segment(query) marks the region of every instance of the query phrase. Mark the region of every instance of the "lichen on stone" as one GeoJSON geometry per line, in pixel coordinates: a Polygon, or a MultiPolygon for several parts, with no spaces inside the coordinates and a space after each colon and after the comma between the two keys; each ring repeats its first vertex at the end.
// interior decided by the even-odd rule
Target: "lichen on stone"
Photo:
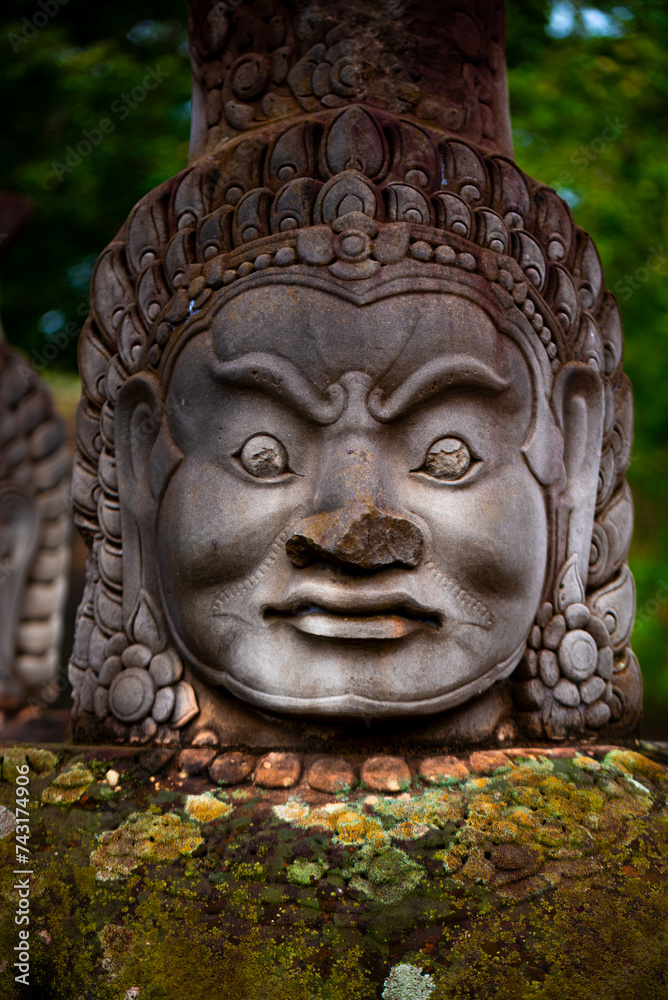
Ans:
{"type": "Polygon", "coordinates": [[[388,847],[392,839],[415,840],[423,837],[431,829],[442,828],[461,819],[464,799],[448,789],[429,789],[418,795],[405,794],[401,797],[373,796],[361,801],[349,802],[337,801],[312,809],[295,798],[274,808],[274,813],[280,819],[305,828],[319,827],[328,830],[336,843],[356,845],[369,845],[375,848],[388,847]],[[368,814],[369,806],[375,814],[368,814]]]}
{"type": "Polygon", "coordinates": [[[291,884],[296,885],[308,886],[322,878],[328,867],[320,862],[305,861],[301,859],[298,859],[289,865],[287,871],[287,879],[291,884]]]}
{"type": "Polygon", "coordinates": [[[431,829],[442,829],[461,820],[465,803],[463,797],[451,788],[426,789],[421,795],[406,795],[399,797],[379,797],[373,808],[375,813],[390,820],[389,832],[393,838],[411,840],[421,838],[431,829]]]}
{"type": "Polygon", "coordinates": [[[384,983],[382,995],[383,1000],[428,1000],[434,991],[435,987],[434,979],[416,966],[408,963],[402,963],[393,967],[384,983]]]}
{"type": "Polygon", "coordinates": [[[15,814],[3,806],[0,806],[0,839],[8,836],[14,832],[16,825],[15,814]]]}
{"type": "Polygon", "coordinates": [[[267,874],[265,867],[261,862],[241,862],[232,866],[232,872],[236,878],[242,881],[258,882],[262,883],[266,882],[267,874]]]}
{"type": "Polygon", "coordinates": [[[378,847],[389,844],[390,839],[381,822],[374,817],[363,814],[363,807],[358,803],[333,802],[321,807],[311,809],[299,800],[293,799],[282,805],[274,806],[274,813],[278,818],[303,828],[324,828],[332,834],[334,841],[346,844],[371,844],[378,847]]]}
{"type": "Polygon", "coordinates": [[[9,782],[14,783],[19,772],[17,767],[24,767],[28,764],[25,751],[24,749],[16,748],[6,749],[2,751],[2,780],[9,782]]]}
{"type": "Polygon", "coordinates": [[[15,782],[17,775],[26,771],[20,772],[16,769],[27,764],[32,774],[41,774],[54,769],[57,763],[57,756],[46,748],[22,747],[13,747],[1,750],[2,765],[1,770],[2,780],[10,782],[15,782]]]}
{"type": "Polygon", "coordinates": [[[233,807],[228,803],[221,801],[213,792],[205,792],[199,795],[188,795],[186,799],[185,810],[189,817],[201,823],[207,823],[220,818],[223,818],[231,814],[233,807]]]}
{"type": "Polygon", "coordinates": [[[637,779],[642,778],[651,781],[668,782],[668,769],[643,755],[627,749],[615,748],[605,756],[602,767],[619,769],[637,779]]]}
{"type": "Polygon", "coordinates": [[[116,923],[109,923],[101,928],[98,934],[102,948],[103,956],[101,964],[103,969],[112,976],[117,976],[123,968],[125,963],[125,957],[132,946],[135,936],[132,929],[116,923]]]}
{"type": "Polygon", "coordinates": [[[45,748],[27,748],[25,754],[28,762],[31,769],[40,774],[53,770],[56,766],[58,759],[54,753],[45,748]]]}
{"type": "Polygon", "coordinates": [[[77,763],[59,774],[43,792],[41,798],[44,804],[69,805],[80,800],[89,786],[95,782],[95,778],[92,772],[79,763],[77,763]]]}
{"type": "Polygon", "coordinates": [[[472,778],[461,787],[468,804],[468,812],[449,848],[436,854],[443,859],[445,869],[460,884],[481,884],[507,891],[507,886],[523,880],[526,897],[545,888],[571,869],[565,862],[587,859],[614,843],[631,835],[631,821],[645,815],[652,806],[652,794],[620,767],[618,761],[606,759],[601,765],[582,756],[568,762],[526,759],[487,778],[472,778]]]}
{"type": "MultiPolygon", "coordinates": [[[[592,987],[600,1000],[659,1000],[668,995],[668,893],[668,820],[665,783],[640,760],[584,748],[572,757],[533,751],[497,767],[487,763],[456,788],[430,787],[403,795],[367,794],[362,790],[310,803],[306,789],[279,806],[286,793],[194,796],[194,812],[180,783],[160,791],[128,769],[128,779],[108,803],[94,785],[83,807],[67,810],[43,803],[35,817],[31,885],[31,917],[51,937],[31,936],[31,977],[40,996],[118,1000],[137,987],[141,998],[248,1000],[414,1000],[432,982],[428,1000],[590,1000],[592,987]],[[194,813],[214,802],[233,807],[221,822],[201,823],[194,813]],[[446,870],[442,858],[453,860],[453,871],[446,870]],[[118,830],[100,832],[121,820],[118,830]]],[[[15,943],[12,837],[0,838],[0,891],[7,904],[0,925],[0,945],[9,954],[15,943]]],[[[15,789],[4,783],[1,802],[11,811],[15,789]]]]}
{"type": "Polygon", "coordinates": [[[354,854],[346,868],[342,872],[344,879],[349,880],[350,887],[363,893],[369,898],[381,903],[388,904],[396,903],[408,895],[418,884],[425,874],[424,869],[401,849],[389,845],[379,849],[367,844],[354,854]]]}
{"type": "Polygon", "coordinates": [[[91,864],[96,870],[96,878],[100,881],[113,880],[123,878],[144,862],[171,862],[182,856],[190,856],[203,842],[196,824],[182,821],[175,813],[157,814],[150,810],[146,812],[134,812],[115,830],[106,831],[99,839],[99,847],[91,854],[91,864]]]}

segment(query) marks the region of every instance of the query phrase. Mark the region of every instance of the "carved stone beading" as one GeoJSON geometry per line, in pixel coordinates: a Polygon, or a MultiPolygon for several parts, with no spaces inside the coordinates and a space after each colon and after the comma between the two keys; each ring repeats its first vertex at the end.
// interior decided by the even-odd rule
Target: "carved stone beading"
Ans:
{"type": "MultiPolygon", "coordinates": [[[[463,616],[477,635],[502,635],[504,615],[496,579],[480,570],[479,588],[434,554],[431,528],[405,504],[395,511],[374,479],[350,480],[339,488],[340,510],[301,500],[263,553],[249,555],[248,575],[221,589],[188,640],[186,564],[171,566],[165,523],[178,524],[178,536],[197,524],[180,520],[172,498],[178,482],[183,512],[210,476],[203,470],[185,480],[188,455],[176,441],[180,407],[209,392],[206,369],[243,393],[260,388],[288,395],[300,349],[287,347],[283,305],[267,321],[253,303],[339,303],[343,326],[378,302],[389,339],[409,292],[423,305],[442,295],[443,316],[469,316],[468,348],[473,359],[485,340],[475,325],[485,313],[502,341],[520,350],[513,363],[533,430],[518,453],[540,492],[546,527],[536,554],[535,621],[514,618],[521,638],[481,670],[470,657],[464,678],[420,700],[421,680],[402,697],[391,687],[379,715],[430,715],[462,706],[450,738],[510,737],[519,727],[535,738],[560,739],[608,730],[631,732],[639,718],[641,685],[638,664],[628,644],[634,611],[633,583],[626,561],[633,517],[626,477],[632,432],[632,392],[622,369],[622,324],[592,239],[574,224],[567,204],[496,151],[507,126],[498,106],[480,130],[422,113],[419,95],[397,98],[402,81],[384,103],[362,85],[359,39],[377,31],[379,5],[336,4],[312,23],[301,4],[256,3],[192,4],[191,29],[196,78],[206,98],[208,134],[195,111],[194,150],[207,150],[178,176],[144,198],[97,263],[93,279],[93,310],[81,338],[83,393],[73,491],[77,522],[89,546],[89,572],[70,669],[80,735],[98,728],[117,739],[195,742],[204,731],[222,742],[238,705],[213,691],[219,683],[266,712],[306,712],[294,691],[255,690],[242,670],[225,674],[217,622],[255,600],[258,587],[326,562],[332,573],[403,574],[402,580],[430,579],[448,612],[397,615],[398,637],[463,616]],[[464,704],[485,691],[501,699],[510,675],[516,710],[496,708],[484,723],[464,704]],[[257,341],[234,322],[237,315],[253,316],[257,341]],[[268,354],[267,337],[281,347],[268,354]],[[394,313],[381,312],[389,297],[394,313]]],[[[413,375],[391,392],[370,363],[320,386],[302,376],[301,399],[316,427],[327,427],[363,411],[376,430],[391,426],[404,405],[413,375]]],[[[498,8],[490,2],[473,34],[459,3],[439,5],[459,41],[488,60],[477,75],[503,76],[498,60],[498,8]]],[[[387,615],[373,625],[346,624],[318,609],[300,631],[328,638],[331,649],[393,639],[387,615]]],[[[290,472],[284,445],[261,426],[234,459],[256,481],[290,472]]],[[[444,426],[419,474],[454,482],[481,460],[444,426]]],[[[195,574],[216,574],[218,541],[213,526],[211,547],[195,574]]],[[[394,31],[391,9],[414,15],[419,5],[388,5],[378,38],[394,31]]],[[[341,695],[342,715],[363,716],[362,700],[341,695]]],[[[312,716],[332,714],[324,696],[305,701],[312,716]]],[[[441,361],[425,352],[438,391],[441,361]]],[[[281,649],[255,655],[261,672],[281,649]]],[[[440,93],[454,102],[460,92],[450,79],[440,93]]],[[[207,519],[227,500],[210,495],[207,519]]]]}

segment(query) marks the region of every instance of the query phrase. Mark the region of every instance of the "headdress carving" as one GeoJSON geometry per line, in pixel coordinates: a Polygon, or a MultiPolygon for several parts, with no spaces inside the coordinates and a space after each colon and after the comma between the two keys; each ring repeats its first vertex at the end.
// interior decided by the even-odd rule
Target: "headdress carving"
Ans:
{"type": "MultiPolygon", "coordinates": [[[[404,279],[424,288],[450,281],[489,301],[496,314],[518,328],[537,361],[553,404],[568,381],[593,379],[600,385],[603,432],[591,549],[571,552],[565,524],[553,524],[547,588],[523,656],[513,676],[517,721],[535,737],[561,738],[615,726],[620,733],[633,729],[639,713],[640,674],[629,644],[635,591],[626,560],[632,525],[632,501],[625,478],[632,436],[632,390],[622,370],[622,329],[616,301],[604,286],[602,266],[592,239],[574,224],[568,207],[555,192],[526,176],[511,160],[505,116],[501,12],[493,3],[470,15],[466,4],[432,4],[451,27],[447,45],[458,52],[458,78],[438,99],[432,48],[420,84],[388,57],[365,62],[363,41],[371,35],[383,52],[400,31],[395,18],[413,5],[385,3],[359,17],[349,4],[330,4],[317,21],[309,4],[193,2],[191,28],[198,101],[193,132],[195,159],[185,171],[145,197],[99,260],[93,277],[91,314],[80,341],[84,396],[79,412],[74,487],[75,518],[90,547],[88,578],[70,670],[80,720],[94,716],[119,738],[170,739],[197,716],[197,698],[172,644],[145,568],[137,567],[132,595],[127,592],[119,495],[114,415],[122,385],[140,371],[154,374],[156,388],[165,384],[177,354],[212,306],[255,284],[323,282],[354,302],[371,286],[404,279]]],[[[426,20],[401,35],[424,46],[426,20]]],[[[557,475],[545,467],[538,475],[548,485],[557,475]]]]}

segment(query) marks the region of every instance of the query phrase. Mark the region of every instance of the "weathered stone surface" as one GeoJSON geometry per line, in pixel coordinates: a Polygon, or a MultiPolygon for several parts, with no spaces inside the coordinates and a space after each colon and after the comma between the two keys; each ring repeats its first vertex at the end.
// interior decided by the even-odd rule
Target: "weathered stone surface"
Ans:
{"type": "Polygon", "coordinates": [[[478,751],[471,754],[468,762],[471,770],[484,775],[492,774],[499,768],[504,767],[512,763],[511,757],[507,754],[501,751],[478,751]]]}
{"type": "MultiPolygon", "coordinates": [[[[582,993],[582,967],[600,996],[615,996],[623,969],[625,995],[638,1000],[665,993],[668,955],[663,927],[668,885],[668,835],[664,818],[668,780],[667,765],[629,748],[529,748],[509,754],[515,764],[485,775],[473,768],[470,757],[460,760],[467,775],[439,788],[420,779],[403,796],[371,795],[364,788],[328,794],[311,789],[306,778],[291,788],[261,789],[251,783],[228,792],[201,775],[182,779],[177,755],[155,781],[146,780],[151,750],[62,747],[47,750],[57,758],[55,769],[29,772],[31,851],[31,987],[53,1000],[82,996],[125,996],[163,989],[171,1000],[188,1000],[196,986],[202,995],[284,1000],[370,1000],[395,987],[434,988],[430,995],[491,1000],[505,993],[526,1000],[537,992],[536,968],[545,997],[575,997],[582,993]],[[124,773],[117,791],[94,779],[77,801],[65,802],[59,794],[79,787],[83,769],[99,777],[113,768],[124,773]]],[[[0,780],[0,858],[6,904],[0,912],[0,951],[10,955],[18,939],[14,918],[16,851],[12,818],[16,784],[0,780]]],[[[37,760],[46,747],[0,747],[8,762],[37,760]]],[[[7,979],[6,1000],[19,1000],[26,988],[7,979]]]]}
{"type": "Polygon", "coordinates": [[[423,538],[419,528],[408,520],[387,514],[374,508],[356,510],[354,506],[348,510],[319,515],[299,522],[286,542],[286,551],[293,564],[302,568],[323,557],[332,562],[367,570],[375,570],[393,566],[416,568],[422,555],[423,538]]]}
{"type": "Polygon", "coordinates": [[[370,757],[361,767],[361,784],[374,791],[391,792],[405,791],[410,785],[411,776],[409,767],[402,758],[387,756],[370,757]]]}
{"type": "Polygon", "coordinates": [[[444,755],[431,757],[422,761],[419,770],[420,777],[429,784],[434,785],[446,784],[449,779],[465,779],[470,772],[467,766],[460,758],[444,755]]]}
{"type": "Polygon", "coordinates": [[[254,764],[254,757],[238,752],[218,755],[209,768],[209,775],[212,781],[225,785],[237,784],[243,781],[251,774],[254,764]]]}
{"type": "Polygon", "coordinates": [[[343,758],[331,757],[322,757],[314,762],[308,770],[307,781],[311,788],[324,792],[334,793],[344,791],[349,791],[356,786],[355,772],[350,763],[343,758]]]}
{"type": "Polygon", "coordinates": [[[142,755],[142,760],[143,766],[147,769],[150,774],[154,774],[158,773],[168,765],[173,760],[176,755],[176,751],[165,749],[157,749],[159,750],[149,751],[142,755]]]}
{"type": "Polygon", "coordinates": [[[197,775],[202,773],[207,770],[214,760],[216,756],[216,751],[210,748],[200,748],[196,749],[187,749],[182,751],[179,755],[179,767],[188,774],[193,775],[197,775]]]}
{"type": "Polygon", "coordinates": [[[298,755],[289,753],[272,752],[261,758],[258,763],[254,773],[254,781],[258,786],[268,788],[289,788],[296,784],[301,774],[301,761],[298,755]]]}

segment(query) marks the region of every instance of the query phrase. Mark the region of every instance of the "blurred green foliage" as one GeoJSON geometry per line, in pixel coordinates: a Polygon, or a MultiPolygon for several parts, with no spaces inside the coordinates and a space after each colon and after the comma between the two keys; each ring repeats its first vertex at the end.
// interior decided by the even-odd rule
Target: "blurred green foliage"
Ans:
{"type": "MultiPolygon", "coordinates": [[[[626,328],[626,369],[634,384],[636,400],[635,444],[629,476],[636,503],[636,529],[631,561],[638,588],[638,616],[633,639],[646,682],[646,735],[668,738],[668,520],[665,515],[668,492],[668,340],[665,329],[668,312],[668,69],[668,8],[663,0],[637,0],[591,6],[545,0],[507,0],[509,85],[517,162],[529,174],[555,187],[571,206],[577,222],[594,235],[606,270],[607,285],[618,295],[626,328]]],[[[36,210],[29,231],[4,262],[2,272],[2,315],[9,339],[38,361],[48,339],[65,345],[48,369],[74,370],[76,341],[85,311],[93,261],[121,225],[133,204],[151,188],[183,168],[187,162],[190,82],[184,0],[118,0],[93,6],[78,0],[27,3],[5,0],[0,21],[3,72],[0,78],[0,100],[5,117],[0,134],[0,188],[31,196],[36,210]],[[148,69],[162,79],[154,89],[145,88],[148,69]],[[76,152],[80,142],[90,143],[90,153],[76,152]]]]}
{"type": "Polygon", "coordinates": [[[44,0],[56,12],[49,18],[36,0],[20,2],[4,2],[0,25],[3,70],[0,81],[0,104],[4,109],[4,122],[0,134],[0,189],[30,195],[36,210],[27,235],[13,248],[2,268],[2,318],[9,337],[37,361],[48,338],[62,345],[70,322],[68,342],[53,364],[71,369],[76,366],[76,334],[86,315],[91,270],[98,254],[114,236],[137,199],[187,164],[190,117],[190,72],[187,51],[186,3],[173,0],[121,0],[92,6],[76,0],[59,7],[57,0],[44,0]],[[163,80],[146,79],[149,69],[163,80]],[[34,28],[47,18],[46,27],[34,28]]]}

